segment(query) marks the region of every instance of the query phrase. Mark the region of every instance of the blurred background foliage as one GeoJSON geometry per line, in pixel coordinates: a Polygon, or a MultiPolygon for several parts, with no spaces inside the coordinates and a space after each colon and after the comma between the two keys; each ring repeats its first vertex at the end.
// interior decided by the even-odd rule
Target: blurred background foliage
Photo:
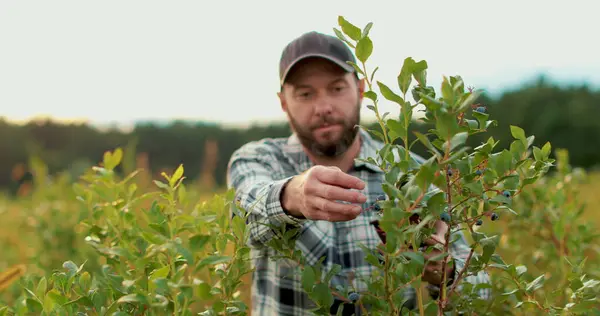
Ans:
{"type": "MultiPolygon", "coordinates": [[[[87,168],[97,163],[103,152],[120,146],[126,148],[131,157],[126,157],[124,168],[131,169],[140,166],[148,170],[154,178],[166,169],[184,163],[189,181],[198,181],[208,187],[224,187],[228,160],[233,151],[245,143],[267,137],[286,137],[291,133],[287,122],[268,125],[257,125],[246,128],[226,128],[213,123],[173,121],[166,124],[150,122],[140,122],[127,132],[116,129],[101,130],[87,124],[67,124],[46,120],[32,121],[24,125],[12,124],[5,120],[0,120],[0,190],[13,195],[24,188],[20,185],[31,180],[31,159],[39,159],[47,165],[48,172],[53,174],[60,171],[67,171],[72,178],[76,178],[87,168]]],[[[528,135],[536,135],[536,145],[541,146],[549,140],[554,148],[568,149],[572,166],[593,170],[597,168],[600,157],[600,123],[596,115],[600,109],[600,92],[585,85],[560,86],[552,83],[544,77],[540,77],[517,88],[506,91],[494,97],[484,94],[479,101],[499,124],[482,137],[491,136],[500,141],[499,148],[507,148],[511,137],[509,125],[520,125],[528,135]]],[[[469,141],[472,146],[478,146],[485,139],[473,136],[469,141]]],[[[417,143],[413,148],[415,152],[427,156],[425,149],[417,143]]],[[[414,124],[414,129],[427,132],[428,126],[414,124]]],[[[363,120],[363,124],[379,129],[377,124],[363,120]]]]}

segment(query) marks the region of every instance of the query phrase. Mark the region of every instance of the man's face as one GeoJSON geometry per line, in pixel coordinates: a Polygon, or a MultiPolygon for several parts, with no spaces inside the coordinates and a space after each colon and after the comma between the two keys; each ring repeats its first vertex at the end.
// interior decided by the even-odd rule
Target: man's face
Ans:
{"type": "Polygon", "coordinates": [[[282,90],[279,94],[283,110],[287,113],[291,127],[297,134],[302,144],[316,156],[334,157],[343,154],[350,147],[358,132],[358,125],[360,121],[360,109],[364,87],[364,83],[357,80],[354,74],[345,72],[342,68],[329,61],[318,58],[310,58],[296,65],[290,74],[282,90]]]}

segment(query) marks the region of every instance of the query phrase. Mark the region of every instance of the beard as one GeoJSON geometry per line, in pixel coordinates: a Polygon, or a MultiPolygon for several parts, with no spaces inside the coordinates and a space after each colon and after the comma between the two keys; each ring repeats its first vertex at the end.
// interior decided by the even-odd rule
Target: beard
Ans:
{"type": "Polygon", "coordinates": [[[316,123],[312,125],[304,128],[289,115],[290,123],[291,127],[296,133],[302,145],[310,151],[315,156],[331,158],[337,157],[345,153],[354,141],[359,131],[358,125],[360,121],[360,103],[358,103],[355,109],[356,109],[355,114],[350,121],[345,121],[342,119],[336,119],[330,116],[324,116],[316,123]],[[325,124],[339,124],[342,128],[341,136],[337,139],[332,140],[325,143],[319,143],[313,135],[312,132],[325,124]]]}

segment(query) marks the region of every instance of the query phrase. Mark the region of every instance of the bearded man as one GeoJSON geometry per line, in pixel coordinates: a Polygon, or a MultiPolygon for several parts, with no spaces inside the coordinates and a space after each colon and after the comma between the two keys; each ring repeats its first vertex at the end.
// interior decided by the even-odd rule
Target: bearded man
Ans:
{"type": "MultiPolygon", "coordinates": [[[[383,144],[358,127],[365,85],[348,61],[357,62],[347,46],[336,37],[315,32],[308,32],[293,40],[283,50],[279,64],[280,86],[278,96],[293,133],[286,138],[267,138],[245,144],[234,152],[229,161],[227,175],[228,188],[235,188],[237,202],[249,213],[250,239],[254,269],[252,284],[252,315],[307,315],[317,306],[304,291],[298,266],[286,260],[272,259],[279,253],[267,244],[275,238],[279,238],[276,228],[280,230],[299,228],[295,246],[310,265],[321,264],[323,271],[328,271],[336,263],[343,269],[331,280],[331,286],[349,286],[357,289],[354,298],[367,290],[365,284],[356,279],[349,285],[348,275],[353,274],[368,278],[375,268],[365,260],[366,254],[359,245],[374,249],[383,242],[371,222],[378,219],[376,212],[365,210],[384,194],[381,186],[385,175],[378,167],[356,160],[375,156],[383,144]]],[[[464,237],[458,231],[459,239],[450,246],[451,259],[447,268],[447,281],[455,278],[463,266],[469,250],[464,237]]],[[[442,282],[442,260],[428,263],[423,278],[429,285],[433,296],[442,282]]],[[[360,315],[361,310],[353,304],[336,299],[330,310],[333,316],[342,305],[345,315],[360,315]]],[[[404,293],[406,309],[415,309],[415,289],[408,288],[404,293]]],[[[484,272],[466,278],[472,284],[489,283],[489,276],[484,272]]],[[[439,241],[445,242],[446,224],[440,221],[435,236],[439,241]]],[[[489,289],[481,289],[479,293],[484,299],[490,296],[489,289]]],[[[414,153],[412,158],[421,163],[423,159],[414,153]]]]}

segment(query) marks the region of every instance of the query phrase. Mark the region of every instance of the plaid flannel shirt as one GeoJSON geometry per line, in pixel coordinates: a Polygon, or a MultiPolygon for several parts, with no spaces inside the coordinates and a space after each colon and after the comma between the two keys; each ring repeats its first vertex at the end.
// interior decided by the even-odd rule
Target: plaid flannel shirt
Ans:
{"type": "MultiPolygon", "coordinates": [[[[229,161],[227,175],[227,187],[235,189],[237,199],[250,214],[248,219],[254,271],[252,281],[252,315],[309,315],[316,306],[303,290],[300,271],[297,266],[287,260],[274,260],[270,257],[278,255],[277,251],[265,245],[270,239],[278,237],[273,230],[262,223],[284,227],[301,227],[300,233],[296,240],[296,249],[301,251],[308,264],[314,265],[323,257],[322,267],[325,274],[335,264],[341,265],[342,269],[338,276],[333,277],[331,285],[354,286],[358,293],[367,291],[366,285],[356,277],[352,285],[346,284],[349,271],[368,279],[375,268],[365,260],[366,254],[358,245],[362,244],[373,250],[382,243],[375,229],[370,222],[380,218],[376,212],[364,211],[354,220],[343,222],[315,221],[288,216],[281,207],[280,196],[283,187],[292,177],[301,173],[313,166],[295,134],[286,138],[268,138],[248,143],[235,151],[229,161]]],[[[381,184],[385,176],[378,167],[357,160],[349,173],[365,181],[367,187],[362,191],[368,198],[363,206],[367,207],[376,201],[377,197],[384,194],[381,184]]],[[[453,232],[452,239],[460,238],[450,246],[450,253],[455,262],[456,278],[470,250],[461,231],[453,232]]],[[[359,134],[362,142],[359,158],[375,157],[378,151],[383,145],[361,129],[359,134]]],[[[491,283],[487,273],[466,276],[467,281],[473,284],[491,283]]],[[[407,308],[415,308],[415,290],[407,286],[404,295],[407,308]]],[[[476,292],[481,298],[488,299],[491,294],[489,288],[483,287],[476,292]]],[[[437,287],[429,286],[430,294],[436,296],[437,287]]],[[[360,308],[352,307],[352,313],[360,314],[360,308]]],[[[459,284],[457,291],[463,290],[459,284]]],[[[335,315],[335,305],[331,311],[335,315]]]]}

